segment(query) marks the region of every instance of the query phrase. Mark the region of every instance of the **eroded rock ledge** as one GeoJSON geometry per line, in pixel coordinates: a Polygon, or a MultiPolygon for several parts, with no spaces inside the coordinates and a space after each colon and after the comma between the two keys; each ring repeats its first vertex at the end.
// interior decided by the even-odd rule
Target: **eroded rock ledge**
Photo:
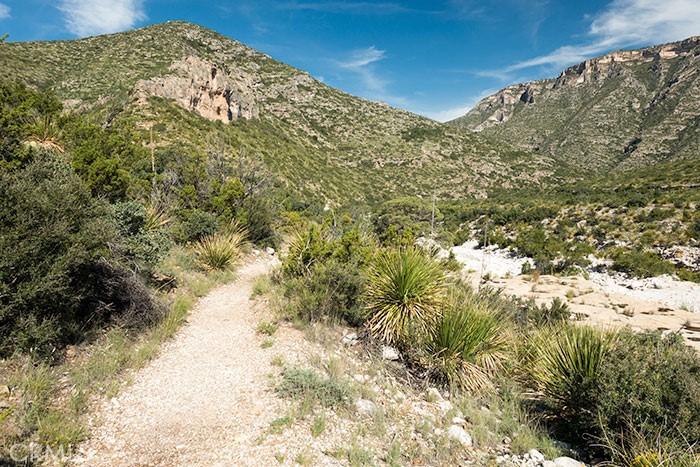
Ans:
{"type": "Polygon", "coordinates": [[[171,67],[172,75],[144,80],[139,80],[134,87],[134,94],[140,103],[145,103],[148,97],[155,96],[174,100],[177,104],[210,120],[228,123],[239,118],[249,119],[258,118],[259,111],[249,90],[256,84],[252,78],[209,62],[190,56],[183,60],[174,62],[171,67]]]}

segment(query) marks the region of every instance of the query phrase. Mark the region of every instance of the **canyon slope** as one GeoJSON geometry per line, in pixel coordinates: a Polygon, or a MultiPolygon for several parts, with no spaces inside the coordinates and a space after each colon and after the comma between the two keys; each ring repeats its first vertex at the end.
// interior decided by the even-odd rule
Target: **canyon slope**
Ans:
{"type": "Polygon", "coordinates": [[[451,122],[454,126],[467,129],[573,164],[582,170],[603,173],[610,170],[626,170],[674,159],[697,158],[700,147],[700,37],[692,37],[682,41],[635,50],[616,51],[565,69],[557,78],[512,85],[480,101],[469,113],[451,122]]]}
{"type": "Polygon", "coordinates": [[[0,66],[13,78],[39,89],[52,89],[70,110],[86,113],[105,126],[126,125],[134,129],[138,144],[155,145],[158,158],[171,156],[173,151],[192,157],[208,157],[214,151],[234,157],[242,152],[262,159],[277,181],[304,198],[322,200],[327,204],[370,203],[401,196],[452,198],[485,196],[492,187],[534,186],[565,176],[566,168],[548,156],[526,150],[375,102],[351,96],[317,81],[307,73],[277,61],[234,40],[193,24],[178,21],[159,24],[121,33],[68,41],[5,43],[0,46],[0,66]]]}

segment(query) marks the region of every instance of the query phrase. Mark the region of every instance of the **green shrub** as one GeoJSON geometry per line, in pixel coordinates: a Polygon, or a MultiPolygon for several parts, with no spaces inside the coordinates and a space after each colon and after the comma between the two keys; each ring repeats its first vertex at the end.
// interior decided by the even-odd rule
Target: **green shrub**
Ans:
{"type": "Polygon", "coordinates": [[[635,434],[629,431],[633,427],[643,439],[651,439],[662,433],[680,434],[691,443],[700,441],[700,357],[695,350],[687,346],[679,334],[661,335],[659,331],[638,333],[624,330],[612,351],[606,357],[600,367],[596,386],[590,395],[596,402],[596,413],[607,434],[622,444],[635,434]]]}
{"type": "Polygon", "coordinates": [[[365,320],[360,300],[365,288],[365,268],[370,259],[376,242],[374,238],[355,227],[343,232],[340,228],[335,231],[328,226],[312,223],[304,230],[295,232],[290,242],[288,253],[283,259],[282,268],[285,278],[285,295],[289,300],[289,312],[292,317],[308,322],[328,320],[335,321],[344,321],[351,325],[359,325],[365,320]]]}
{"type": "Polygon", "coordinates": [[[401,249],[391,249],[383,252],[379,255],[369,271],[367,290],[365,294],[366,307],[368,314],[368,322],[371,332],[386,342],[401,347],[408,345],[411,337],[426,335],[439,317],[445,290],[445,274],[440,264],[422,250],[415,247],[409,247],[401,249]]]}
{"type": "Polygon", "coordinates": [[[207,236],[213,235],[217,230],[218,220],[216,216],[209,212],[197,210],[182,211],[182,219],[175,230],[176,239],[182,242],[193,241],[197,241],[207,236]]]}
{"type": "Polygon", "coordinates": [[[104,321],[105,316],[95,313],[93,297],[99,296],[100,277],[95,267],[100,257],[109,257],[107,244],[116,237],[106,205],[92,199],[86,187],[66,164],[53,160],[48,154],[25,168],[12,174],[0,174],[0,249],[3,253],[0,259],[0,355],[6,355],[17,349],[47,352],[53,347],[80,339],[85,328],[104,321]]]}
{"type": "Polygon", "coordinates": [[[286,295],[290,300],[290,307],[293,317],[298,318],[306,322],[324,321],[329,319],[333,322],[339,322],[343,321],[350,325],[356,326],[362,324],[364,317],[360,301],[360,297],[365,287],[365,278],[357,263],[342,263],[338,260],[332,259],[314,265],[307,275],[297,278],[290,278],[285,283],[286,295]]]}
{"type": "Polygon", "coordinates": [[[558,297],[555,297],[552,301],[549,306],[542,304],[538,306],[534,300],[526,300],[520,299],[516,300],[517,304],[515,308],[514,319],[521,327],[536,329],[544,326],[555,325],[568,320],[571,314],[571,310],[566,302],[558,297]]]}
{"type": "Polygon", "coordinates": [[[427,364],[433,374],[456,389],[461,388],[473,391],[481,391],[493,387],[493,378],[502,370],[510,348],[506,323],[503,315],[499,315],[497,310],[491,308],[487,301],[470,293],[454,292],[450,297],[440,319],[430,331],[426,342],[427,364]]]}
{"type": "Polygon", "coordinates": [[[318,375],[315,371],[308,369],[294,368],[285,368],[282,373],[282,379],[276,388],[277,393],[284,397],[288,397],[298,399],[305,399],[317,402],[326,407],[333,407],[346,406],[352,402],[353,394],[351,388],[345,382],[330,378],[324,378],[318,375]]]}
{"type": "Polygon", "coordinates": [[[141,266],[154,267],[166,256],[173,244],[169,231],[163,226],[168,223],[162,217],[135,201],[116,203],[112,205],[113,214],[120,237],[118,244],[119,250],[123,261],[141,266]]]}
{"type": "Polygon", "coordinates": [[[661,259],[657,253],[652,251],[633,251],[618,250],[612,254],[613,264],[611,269],[629,274],[635,277],[652,277],[664,274],[673,274],[675,270],[673,265],[661,259]]]}

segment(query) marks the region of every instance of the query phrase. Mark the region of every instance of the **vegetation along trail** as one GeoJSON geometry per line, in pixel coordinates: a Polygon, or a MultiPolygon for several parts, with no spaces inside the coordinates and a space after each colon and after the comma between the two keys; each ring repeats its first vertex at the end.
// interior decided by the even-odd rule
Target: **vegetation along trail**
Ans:
{"type": "Polygon", "coordinates": [[[136,375],[134,383],[116,398],[105,402],[93,419],[94,435],[79,448],[72,462],[77,465],[262,465],[266,462],[256,454],[256,438],[276,413],[270,408],[279,402],[268,389],[265,376],[272,371],[270,354],[261,349],[255,328],[260,317],[249,298],[256,278],[268,272],[276,261],[275,257],[261,257],[242,266],[237,280],[216,289],[203,299],[194,310],[188,324],[164,350],[161,356],[136,375]]]}

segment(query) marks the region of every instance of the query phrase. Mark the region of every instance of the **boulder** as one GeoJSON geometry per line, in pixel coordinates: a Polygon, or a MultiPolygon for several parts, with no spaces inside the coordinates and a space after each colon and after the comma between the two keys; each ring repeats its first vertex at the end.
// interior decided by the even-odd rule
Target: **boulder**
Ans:
{"type": "Polygon", "coordinates": [[[556,467],[585,467],[585,464],[582,462],[565,456],[556,458],[553,462],[556,467]]]}
{"type": "Polygon", "coordinates": [[[469,447],[472,446],[472,439],[470,435],[461,427],[456,425],[451,425],[448,431],[448,435],[449,439],[455,440],[465,447],[469,447]]]}

